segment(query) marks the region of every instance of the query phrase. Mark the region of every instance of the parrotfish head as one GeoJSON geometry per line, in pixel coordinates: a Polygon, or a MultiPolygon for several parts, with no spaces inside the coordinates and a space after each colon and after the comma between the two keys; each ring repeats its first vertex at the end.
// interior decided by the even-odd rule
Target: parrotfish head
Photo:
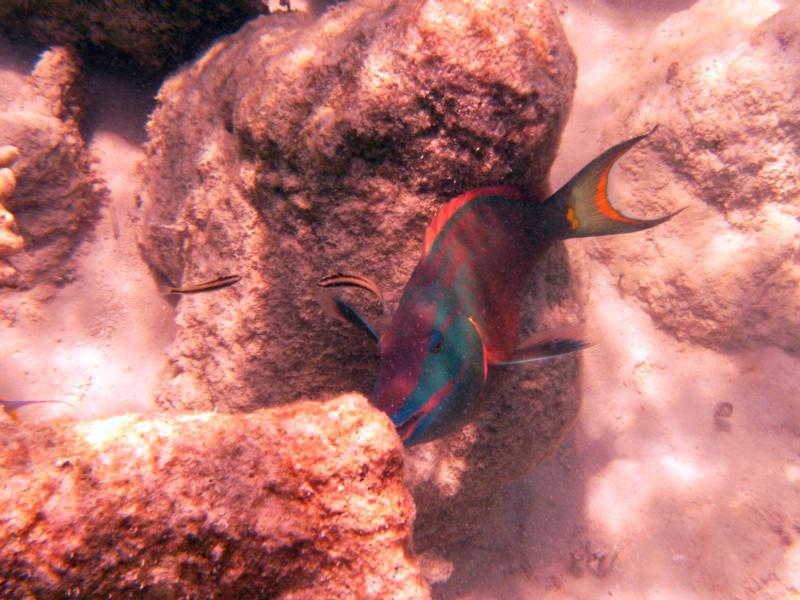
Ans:
{"type": "Polygon", "coordinates": [[[477,324],[471,316],[447,311],[443,303],[402,303],[380,341],[381,365],[376,389],[375,404],[390,416],[406,446],[433,440],[457,428],[468,420],[477,406],[481,390],[486,380],[486,355],[477,324]]]}

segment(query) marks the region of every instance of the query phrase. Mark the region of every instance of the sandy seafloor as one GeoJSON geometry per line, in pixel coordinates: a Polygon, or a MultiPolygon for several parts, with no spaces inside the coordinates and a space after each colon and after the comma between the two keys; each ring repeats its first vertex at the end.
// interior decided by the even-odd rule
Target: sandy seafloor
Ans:
{"type": "MultiPolygon", "coordinates": [[[[797,358],[771,347],[740,354],[725,354],[679,341],[658,329],[639,305],[622,296],[604,267],[590,274],[586,318],[597,344],[583,353],[581,416],[557,453],[520,481],[508,486],[495,513],[488,516],[484,534],[441,558],[454,563],[451,579],[433,588],[439,598],[603,598],[654,599],[795,597],[800,587],[800,521],[790,519],[800,502],[800,389],[797,358]],[[728,420],[714,419],[715,405],[730,401],[734,412],[728,420]]],[[[73,402],[81,419],[153,409],[150,398],[173,331],[171,306],[140,259],[135,242],[136,163],[143,157],[144,126],[153,90],[118,78],[96,75],[97,111],[93,116],[90,146],[112,195],[93,236],[79,252],[76,282],[19,308],[16,326],[0,331],[0,368],[4,397],[31,399],[56,398],[73,402]]],[[[573,2],[555,2],[579,62],[579,82],[572,113],[551,178],[555,187],[602,149],[602,132],[620,82],[630,83],[638,74],[616,69],[647,40],[648,33],[669,14],[689,7],[692,2],[573,2]]],[[[725,4],[735,19],[759,22],[781,7],[781,3],[753,1],[725,4]]],[[[73,411],[65,407],[29,408],[25,418],[36,419],[73,411]]],[[[31,56],[18,56],[20,73],[30,69],[31,56]]]]}
{"type": "MultiPolygon", "coordinates": [[[[616,599],[800,598],[800,360],[774,347],[729,355],[679,341],[659,329],[635,301],[625,300],[608,269],[600,268],[590,274],[586,321],[597,344],[582,354],[582,407],[578,422],[555,455],[506,490],[498,510],[486,527],[484,536],[456,553],[454,575],[436,590],[440,598],[545,598],[616,599]],[[715,419],[715,407],[724,401],[734,405],[731,419],[715,419]]],[[[649,33],[665,18],[694,4],[689,1],[604,3],[587,1],[559,3],[563,23],[578,60],[578,85],[570,119],[551,176],[555,188],[602,149],[600,133],[624,86],[648,75],[624,70],[624,65],[646,45],[649,33]]],[[[728,35],[732,25],[745,30],[754,27],[784,6],[780,2],[717,2],[720,14],[686,34],[694,41],[728,35]]],[[[616,197],[625,198],[625,183],[616,177],[616,197]]],[[[568,241],[568,249],[580,252],[581,241],[568,241]]],[[[679,218],[691,218],[690,209],[679,218]]]]}
{"type": "MultiPolygon", "coordinates": [[[[94,74],[90,84],[93,95],[92,114],[87,120],[89,150],[111,194],[92,233],[76,254],[76,281],[62,288],[39,286],[33,296],[28,295],[17,305],[14,327],[0,329],[0,370],[4,375],[1,396],[11,399],[59,399],[77,406],[77,418],[95,418],[135,411],[153,411],[151,392],[164,362],[164,350],[174,335],[173,311],[167,296],[161,294],[150,272],[140,256],[135,238],[137,167],[143,156],[144,124],[153,104],[154,85],[146,86],[105,74],[94,74]]],[[[76,412],[61,404],[26,409],[23,419],[35,419],[49,415],[72,415],[76,412]]],[[[21,73],[29,73],[37,56],[22,51],[16,60],[21,73]]]]}

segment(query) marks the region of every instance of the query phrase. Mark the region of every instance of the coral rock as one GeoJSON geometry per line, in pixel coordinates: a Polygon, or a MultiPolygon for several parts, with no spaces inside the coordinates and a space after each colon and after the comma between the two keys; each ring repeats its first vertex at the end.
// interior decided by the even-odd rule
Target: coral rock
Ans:
{"type": "Polygon", "coordinates": [[[0,467],[3,483],[0,501],[0,591],[4,598],[55,597],[75,591],[86,597],[295,598],[429,598],[427,587],[407,549],[414,506],[402,483],[402,448],[389,420],[359,396],[347,396],[325,403],[308,402],[236,416],[210,413],[151,419],[130,415],[99,421],[26,427],[0,421],[0,467]]]}
{"type": "MultiPolygon", "coordinates": [[[[10,145],[0,146],[0,166],[5,167],[12,165],[19,157],[19,150],[16,146],[10,145]]],[[[5,197],[5,196],[0,190],[0,197],[5,197]]]]}
{"type": "Polygon", "coordinates": [[[189,57],[216,37],[236,30],[249,18],[263,11],[261,2],[254,0],[232,0],[225,2],[183,0],[166,3],[132,3],[125,0],[58,0],[45,3],[32,3],[25,0],[5,0],[0,6],[0,31],[18,37],[24,34],[48,45],[73,45],[95,60],[109,62],[117,66],[137,65],[140,69],[153,74],[161,73],[189,57]]]}
{"type": "Polygon", "coordinates": [[[688,205],[687,211],[642,240],[612,239],[599,243],[601,260],[609,265],[624,292],[639,299],[658,324],[681,338],[731,352],[772,343],[789,352],[800,353],[800,271],[797,267],[798,240],[800,236],[800,96],[796,93],[800,74],[800,6],[781,10],[751,33],[745,31],[721,37],[717,53],[696,57],[690,44],[682,51],[677,32],[692,31],[693,11],[668,19],[653,38],[653,47],[642,59],[646,72],[668,66],[654,61],[653,56],[669,56],[680,63],[680,68],[661,91],[623,109],[619,120],[634,131],[646,130],[654,116],[662,124],[647,152],[632,157],[621,166],[636,191],[629,196],[652,199],[650,206],[639,208],[656,212],[670,206],[688,205]]]}
{"type": "MultiPolygon", "coordinates": [[[[17,87],[5,86],[0,98],[0,139],[14,142],[18,150],[10,146],[0,147],[0,166],[5,166],[15,159],[12,177],[16,178],[16,187],[10,195],[0,195],[0,202],[6,210],[6,222],[12,214],[17,227],[9,226],[1,230],[6,250],[5,255],[14,254],[11,262],[18,272],[13,282],[19,287],[28,288],[40,282],[56,284],[68,277],[70,271],[69,258],[80,243],[86,230],[92,225],[104,191],[91,169],[91,161],[81,136],[76,116],[80,112],[78,67],[71,53],[64,48],[56,48],[42,54],[32,74],[17,87]],[[23,238],[28,245],[23,249],[21,245],[23,238]]],[[[2,170],[0,184],[6,194],[14,185],[8,170],[2,170]]]]}
{"type": "MultiPolygon", "coordinates": [[[[5,207],[3,203],[13,192],[16,186],[16,178],[11,168],[0,168],[0,259],[18,253],[24,246],[24,239],[18,235],[14,216],[5,207]]],[[[4,261],[0,260],[0,286],[14,284],[16,280],[16,270],[4,261]]],[[[4,167],[14,162],[20,156],[17,148],[13,146],[2,146],[0,150],[0,167],[4,167]]]]}
{"type": "MultiPolygon", "coordinates": [[[[217,293],[180,299],[177,318],[178,329],[160,399],[178,408],[241,410],[295,398],[355,390],[370,394],[377,372],[376,348],[363,334],[325,319],[314,297],[315,281],[337,270],[360,273],[382,283],[389,304],[396,302],[419,256],[424,229],[441,203],[473,187],[501,183],[516,184],[536,196],[546,193],[546,178],[570,105],[575,79],[575,62],[550,3],[541,1],[516,3],[410,2],[349,2],[313,22],[291,14],[259,18],[219,43],[164,84],[150,122],[144,177],[141,243],[146,260],[173,285],[242,272],[241,282],[217,293]]],[[[565,358],[543,366],[498,373],[487,396],[487,418],[458,434],[414,452],[408,469],[420,513],[417,543],[423,547],[466,536],[504,480],[519,475],[548,454],[577,415],[576,360],[565,358]]],[[[544,259],[528,314],[532,323],[548,328],[580,317],[563,250],[558,246],[544,259]]]]}

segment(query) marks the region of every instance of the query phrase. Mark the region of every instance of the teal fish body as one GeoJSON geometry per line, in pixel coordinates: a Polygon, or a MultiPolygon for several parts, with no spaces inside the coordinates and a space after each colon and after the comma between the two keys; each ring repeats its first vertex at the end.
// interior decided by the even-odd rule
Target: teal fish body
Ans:
{"type": "Polygon", "coordinates": [[[512,350],[516,343],[520,303],[528,277],[546,243],[529,203],[513,188],[498,187],[474,190],[452,201],[455,212],[442,214],[443,227],[430,236],[423,250],[423,256],[405,288],[395,315],[380,339],[381,366],[375,393],[375,404],[392,418],[404,443],[411,445],[431,440],[458,428],[470,419],[478,408],[480,393],[487,379],[490,357],[499,352],[512,350]]]}
{"type": "MultiPolygon", "coordinates": [[[[338,299],[329,314],[365,328],[379,344],[380,368],[373,403],[390,416],[406,446],[434,440],[464,425],[476,414],[490,365],[518,364],[541,360],[582,349],[586,343],[560,333],[542,334],[518,344],[520,307],[530,274],[549,245],[560,239],[639,231],[660,224],[678,213],[651,220],[628,218],[611,205],[607,192],[608,172],[619,157],[646,136],[639,136],[609,149],[582,169],[572,180],[542,203],[527,199],[513,187],[496,187],[473,190],[448,202],[433,219],[424,236],[422,256],[404,290],[395,314],[375,326],[338,299]]],[[[320,286],[351,285],[369,290],[382,297],[374,283],[362,277],[338,275],[322,280],[320,286]]]]}

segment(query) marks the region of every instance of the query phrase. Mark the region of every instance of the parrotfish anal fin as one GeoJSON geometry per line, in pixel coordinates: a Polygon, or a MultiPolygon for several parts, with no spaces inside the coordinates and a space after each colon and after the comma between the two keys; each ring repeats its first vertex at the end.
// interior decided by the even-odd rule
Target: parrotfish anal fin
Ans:
{"type": "Polygon", "coordinates": [[[374,282],[362,276],[337,274],[323,278],[316,283],[322,289],[318,290],[317,299],[324,312],[334,319],[350,323],[360,328],[369,334],[378,343],[385,326],[388,315],[381,290],[374,282]],[[328,291],[332,287],[354,287],[367,290],[374,294],[381,301],[382,315],[374,325],[350,305],[328,291]]]}
{"type": "Polygon", "coordinates": [[[639,219],[626,216],[617,210],[612,204],[608,195],[608,181],[610,171],[615,162],[640,141],[651,135],[657,128],[653,128],[649,133],[632,138],[612,147],[593,160],[550,198],[546,204],[547,217],[552,231],[558,232],[557,237],[562,238],[596,236],[639,231],[653,227],[670,219],[684,209],[656,219],[639,219]]]}
{"type": "Polygon", "coordinates": [[[561,329],[548,331],[536,334],[521,344],[511,353],[491,352],[489,358],[490,365],[497,366],[520,364],[544,360],[581,350],[591,345],[578,337],[579,328],[566,327],[561,329]]]}
{"type": "Polygon", "coordinates": [[[509,186],[497,186],[476,189],[472,190],[452,199],[442,206],[433,218],[424,233],[422,255],[423,259],[428,254],[436,239],[439,234],[453,215],[470,202],[476,198],[487,196],[503,196],[518,199],[522,199],[522,195],[516,188],[509,186]]]}

